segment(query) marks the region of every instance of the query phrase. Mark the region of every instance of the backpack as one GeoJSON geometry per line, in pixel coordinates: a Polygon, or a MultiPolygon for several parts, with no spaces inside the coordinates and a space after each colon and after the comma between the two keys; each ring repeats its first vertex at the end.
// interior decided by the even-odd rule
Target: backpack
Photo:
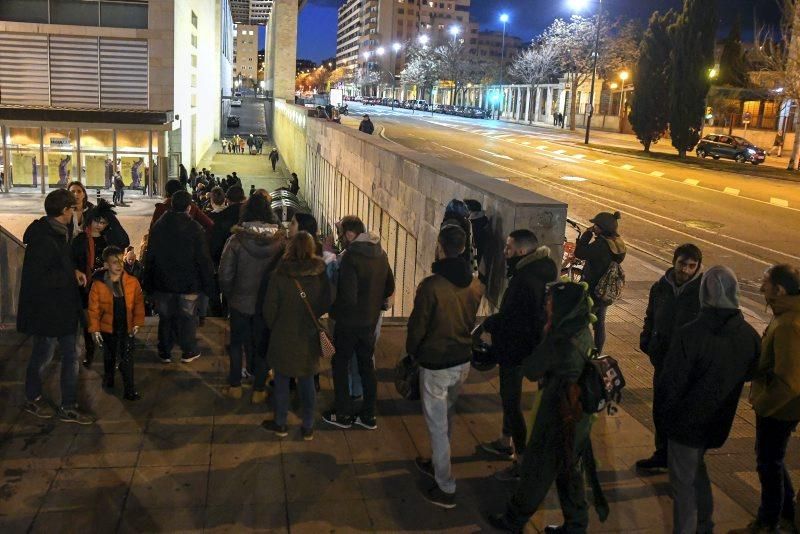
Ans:
{"type": "Polygon", "coordinates": [[[616,359],[606,355],[600,356],[594,351],[589,357],[577,382],[581,389],[581,401],[584,413],[591,414],[600,413],[605,409],[610,416],[617,412],[617,405],[621,401],[622,391],[626,384],[623,374],[616,359]]]}
{"type": "Polygon", "coordinates": [[[594,295],[601,303],[610,304],[617,300],[620,297],[625,286],[625,273],[620,264],[613,260],[606,271],[598,282],[595,288],[594,295]]]}

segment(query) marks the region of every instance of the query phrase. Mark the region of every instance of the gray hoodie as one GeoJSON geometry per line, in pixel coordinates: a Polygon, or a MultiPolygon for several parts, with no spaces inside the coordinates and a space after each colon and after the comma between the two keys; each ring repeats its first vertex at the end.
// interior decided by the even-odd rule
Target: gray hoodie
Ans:
{"type": "Polygon", "coordinates": [[[704,273],[701,281],[700,298],[702,308],[732,309],[735,310],[739,309],[739,288],[738,281],[734,272],[726,266],[714,266],[704,273]]]}

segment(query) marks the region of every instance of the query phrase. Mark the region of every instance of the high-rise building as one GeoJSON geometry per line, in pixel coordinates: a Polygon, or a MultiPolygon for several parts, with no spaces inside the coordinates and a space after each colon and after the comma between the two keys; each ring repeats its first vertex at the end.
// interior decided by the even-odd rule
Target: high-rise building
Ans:
{"type": "Polygon", "coordinates": [[[268,21],[271,10],[272,10],[273,0],[231,0],[231,11],[235,23],[253,25],[260,24],[264,25],[268,21]]]}
{"type": "Polygon", "coordinates": [[[521,38],[507,34],[503,37],[503,31],[482,31],[478,33],[477,41],[476,54],[481,60],[493,60],[500,61],[504,51],[504,56],[507,64],[515,58],[524,47],[524,43],[521,38]]]}
{"type": "Polygon", "coordinates": [[[226,0],[98,0],[91,2],[65,2],[58,0],[12,1],[0,1],[0,156],[7,178],[3,186],[45,192],[48,187],[64,186],[69,180],[79,180],[91,189],[109,186],[109,171],[119,170],[127,186],[146,188],[152,193],[162,192],[164,178],[177,175],[180,162],[190,168],[204,155],[220,132],[222,79],[231,79],[230,72],[223,72],[231,51],[228,32],[233,31],[226,0]]]}
{"type": "Polygon", "coordinates": [[[233,73],[234,83],[246,88],[255,88],[258,79],[259,25],[236,24],[234,28],[234,54],[233,73]]]}

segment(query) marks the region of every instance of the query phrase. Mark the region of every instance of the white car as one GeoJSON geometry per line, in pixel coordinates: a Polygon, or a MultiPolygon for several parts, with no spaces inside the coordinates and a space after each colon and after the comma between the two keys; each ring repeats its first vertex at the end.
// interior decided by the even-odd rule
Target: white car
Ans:
{"type": "Polygon", "coordinates": [[[231,106],[234,107],[241,107],[242,105],[242,100],[240,99],[235,99],[231,100],[231,106]]]}

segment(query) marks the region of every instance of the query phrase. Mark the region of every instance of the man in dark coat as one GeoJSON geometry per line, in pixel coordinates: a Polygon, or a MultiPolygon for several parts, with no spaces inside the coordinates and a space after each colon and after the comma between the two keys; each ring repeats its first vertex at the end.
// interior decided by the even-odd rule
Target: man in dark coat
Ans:
{"type": "Polygon", "coordinates": [[[279,159],[279,154],[277,148],[272,148],[272,149],[268,157],[271,163],[273,172],[277,171],[276,170],[276,166],[279,159]]]}
{"type": "Polygon", "coordinates": [[[394,280],[386,252],[381,248],[379,236],[367,232],[364,224],[357,216],[346,216],[340,221],[341,237],[345,250],[342,254],[339,266],[337,292],[331,315],[335,320],[334,340],[336,352],[332,362],[335,399],[335,408],[323,414],[323,421],[341,428],[350,428],[354,423],[370,430],[378,429],[375,417],[377,386],[374,369],[375,331],[380,314],[388,298],[394,294],[394,280]],[[356,416],[352,413],[352,402],[349,385],[349,363],[355,351],[363,387],[364,397],[361,413],[356,416]]]}
{"type": "Polygon", "coordinates": [[[178,191],[171,196],[170,211],[164,214],[152,228],[144,261],[143,287],[155,302],[159,317],[158,340],[159,355],[163,363],[171,363],[171,352],[176,338],[183,352],[181,362],[188,363],[199,357],[196,335],[198,301],[201,293],[208,295],[213,285],[213,267],[204,233],[201,226],[190,217],[191,197],[187,191],[178,191]]]}
{"type": "Polygon", "coordinates": [[[371,121],[369,115],[365,114],[359,126],[359,131],[367,134],[372,135],[374,131],[374,125],[371,121]]]}
{"type": "Polygon", "coordinates": [[[242,204],[246,199],[242,186],[236,185],[229,188],[226,194],[227,207],[217,213],[211,213],[210,216],[214,224],[210,236],[210,248],[211,256],[215,266],[219,265],[220,259],[226,242],[231,235],[231,230],[239,221],[241,213],[242,204]]]}
{"type": "MultiPolygon", "coordinates": [[[[642,332],[640,336],[640,350],[648,355],[654,368],[654,384],[658,381],[662,370],[663,361],[678,330],[684,325],[694,320],[700,311],[700,294],[702,251],[693,244],[685,244],[676,248],[673,257],[673,266],[651,288],[642,332]]],[[[663,422],[654,417],[655,433],[655,451],[650,458],[639,460],[636,464],[637,469],[646,470],[667,470],[667,441],[663,431],[663,422]]],[[[660,399],[654,396],[653,409],[655,414],[660,399]]]]}
{"type": "Polygon", "coordinates": [[[78,363],[76,349],[76,340],[82,309],[80,287],[86,285],[86,276],[72,263],[66,224],[72,219],[77,203],[73,193],[65,189],[57,189],[48,194],[44,203],[46,215],[30,224],[24,234],[23,241],[26,245],[21,278],[17,326],[19,332],[33,336],[32,350],[26,373],[25,387],[26,403],[23,409],[45,420],[56,416],[63,421],[89,425],[95,420],[77,408],[78,363]],[[61,405],[57,412],[42,396],[42,371],[52,358],[56,342],[61,351],[61,405]]]}
{"type": "Polygon", "coordinates": [[[739,288],[735,274],[726,267],[714,266],[702,276],[700,295],[702,309],[698,318],[678,331],[663,362],[663,370],[655,384],[655,393],[660,399],[656,416],[661,419],[668,442],[669,477],[673,495],[673,532],[713,533],[712,509],[713,505],[711,485],[704,462],[705,451],[722,447],[730,432],[744,383],[753,378],[760,352],[760,336],[745,320],[739,308],[739,288]]]}
{"type": "MultiPolygon", "coordinates": [[[[510,280],[502,299],[498,313],[491,316],[483,323],[484,329],[492,336],[492,348],[498,359],[499,367],[500,396],[502,401],[503,415],[502,435],[498,440],[480,445],[485,451],[505,458],[511,459],[515,452],[519,462],[525,449],[527,430],[521,404],[523,374],[521,364],[524,358],[530,355],[541,339],[546,321],[545,302],[546,285],[557,280],[558,270],[547,246],[538,247],[538,241],[534,233],[526,228],[510,232],[504,250],[507,266],[507,275],[510,280]]],[[[498,472],[498,479],[508,474],[507,479],[516,478],[516,463],[511,469],[498,472]]]]}

